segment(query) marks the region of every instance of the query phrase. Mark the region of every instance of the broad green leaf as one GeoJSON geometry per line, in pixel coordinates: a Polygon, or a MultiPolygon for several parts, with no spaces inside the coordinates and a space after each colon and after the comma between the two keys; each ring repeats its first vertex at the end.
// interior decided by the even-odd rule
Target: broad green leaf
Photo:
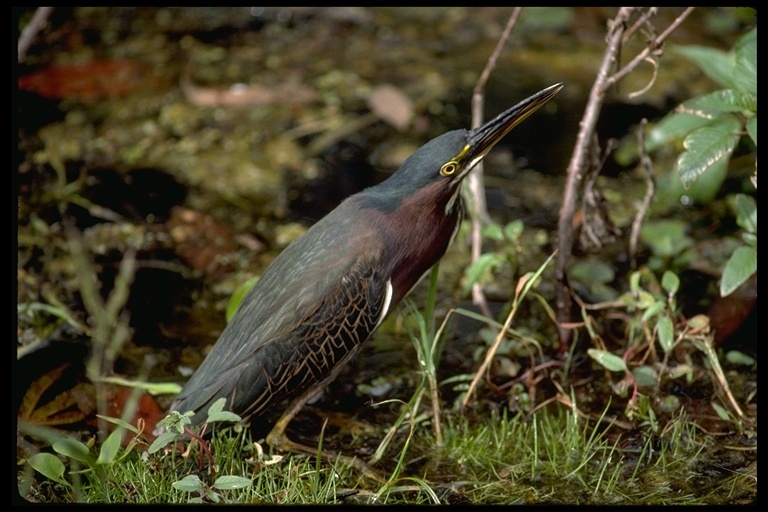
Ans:
{"type": "Polygon", "coordinates": [[[656,326],[659,342],[664,352],[667,353],[674,347],[674,327],[672,321],[668,316],[664,315],[659,317],[656,326]]]}
{"type": "Polygon", "coordinates": [[[757,145],[757,113],[748,119],[746,123],[747,132],[755,145],[757,145]]]}
{"type": "Polygon", "coordinates": [[[661,283],[662,287],[670,296],[674,296],[677,292],[679,288],[680,280],[678,276],[673,272],[669,270],[665,270],[664,274],[663,274],[661,283]]]}
{"type": "Polygon", "coordinates": [[[757,208],[755,199],[751,196],[744,194],[736,194],[728,198],[730,205],[736,216],[737,223],[741,228],[750,233],[757,233],[757,208]]]}
{"type": "Polygon", "coordinates": [[[668,369],[667,373],[670,379],[676,379],[682,376],[689,377],[695,372],[692,366],[687,364],[679,364],[675,366],[668,369]]]}
{"type": "Polygon", "coordinates": [[[202,483],[197,475],[188,475],[180,480],[172,483],[172,487],[178,490],[186,492],[200,492],[203,488],[202,483]]]}
{"type": "Polygon", "coordinates": [[[753,246],[745,246],[736,248],[726,264],[721,278],[720,289],[721,296],[726,296],[733,292],[756,272],[757,268],[757,249],[753,246]]]}
{"type": "Polygon", "coordinates": [[[751,356],[740,351],[736,350],[732,350],[727,352],[725,356],[726,361],[732,364],[738,365],[751,366],[756,364],[756,360],[751,356]]]}
{"type": "Polygon", "coordinates": [[[618,294],[614,289],[609,286],[615,276],[615,271],[611,266],[595,257],[590,257],[579,261],[574,264],[569,271],[569,276],[573,281],[578,283],[586,288],[592,296],[592,300],[603,301],[611,300],[615,299],[618,294]]]}
{"type": "Polygon", "coordinates": [[[723,165],[731,155],[739,139],[740,122],[734,117],[729,115],[721,118],[718,122],[696,130],[689,134],[684,141],[685,150],[678,159],[678,172],[685,186],[689,186],[704,173],[718,164],[723,165]]]}
{"type": "Polygon", "coordinates": [[[701,69],[706,75],[722,86],[730,88],[736,88],[737,84],[733,78],[734,59],[730,54],[721,50],[714,48],[695,45],[679,46],[672,46],[672,50],[681,55],[701,69]]]}
{"type": "Polygon", "coordinates": [[[661,397],[658,402],[661,412],[666,413],[672,413],[680,408],[681,402],[680,398],[676,395],[666,395],[661,397]]]}
{"type": "MultiPolygon", "coordinates": [[[[688,224],[679,220],[672,219],[646,223],[641,229],[640,236],[641,240],[652,249],[654,254],[665,258],[677,256],[694,243],[687,233],[688,224]]],[[[633,287],[629,288],[634,291],[633,287]]]]}
{"type": "Polygon", "coordinates": [[[757,94],[756,65],[757,57],[756,44],[756,29],[752,29],[743,36],[736,44],[731,52],[727,52],[714,48],[694,45],[684,46],[673,46],[673,51],[677,52],[696,65],[708,76],[724,87],[757,94]]]}
{"type": "Polygon", "coordinates": [[[742,37],[736,44],[733,51],[734,66],[733,71],[733,80],[739,90],[752,93],[757,95],[757,29],[753,28],[742,37]]]}
{"type": "Polygon", "coordinates": [[[731,89],[725,89],[691,99],[686,101],[677,108],[675,112],[679,112],[704,118],[713,118],[719,114],[724,113],[737,112],[756,112],[757,108],[757,98],[754,94],[736,91],[731,89]]]}
{"type": "Polygon", "coordinates": [[[519,219],[510,222],[504,226],[504,233],[505,237],[509,240],[519,240],[520,237],[524,229],[524,223],[519,219]]]}
{"type": "Polygon", "coordinates": [[[210,423],[220,421],[224,421],[237,422],[241,420],[240,416],[232,412],[223,410],[224,406],[226,403],[226,399],[222,397],[218,399],[209,407],[208,411],[207,422],[210,423]]]}
{"type": "Polygon", "coordinates": [[[664,145],[677,140],[681,140],[691,132],[712,123],[712,119],[708,117],[703,117],[689,113],[685,113],[675,110],[656,123],[650,131],[645,141],[646,151],[653,151],[664,145]]]}
{"type": "Polygon", "coordinates": [[[148,453],[152,454],[156,452],[175,440],[178,434],[173,432],[165,431],[155,439],[148,449],[148,453]]]}
{"type": "Polygon", "coordinates": [[[604,283],[610,283],[615,277],[615,272],[612,266],[596,258],[587,258],[574,263],[570,271],[571,277],[579,280],[585,283],[595,282],[604,283]]]}
{"type": "Polygon", "coordinates": [[[252,484],[252,480],[245,477],[230,475],[225,475],[217,478],[213,485],[215,489],[224,490],[240,489],[250,487],[252,484]]]}
{"type": "Polygon", "coordinates": [[[52,446],[53,450],[60,454],[88,465],[91,465],[94,461],[89,449],[86,445],[72,438],[67,437],[56,441],[52,446]]]}
{"type": "Polygon", "coordinates": [[[648,365],[643,365],[633,368],[632,373],[638,386],[650,388],[655,386],[658,378],[657,374],[653,367],[648,365]]]}
{"type": "Polygon", "coordinates": [[[466,280],[465,293],[469,291],[474,283],[479,282],[486,273],[490,270],[498,267],[504,263],[505,259],[503,255],[496,253],[484,253],[479,256],[479,258],[465,269],[465,276],[466,280]]]}
{"type": "Polygon", "coordinates": [[[217,413],[223,411],[224,406],[226,403],[226,398],[222,397],[218,399],[210,406],[209,407],[208,411],[208,415],[217,413]]]}
{"type": "Polygon", "coordinates": [[[46,477],[68,487],[69,485],[63,477],[65,469],[64,465],[57,457],[52,454],[43,452],[34,455],[28,459],[28,462],[31,467],[46,477]]]}
{"type": "Polygon", "coordinates": [[[752,246],[756,246],[757,244],[757,235],[752,233],[743,233],[742,236],[742,240],[748,245],[752,246]]]}
{"type": "Polygon", "coordinates": [[[122,428],[117,428],[109,435],[102,445],[100,451],[97,461],[97,464],[109,464],[113,463],[119,450],[124,431],[122,428]]]}
{"type": "Polygon", "coordinates": [[[596,349],[588,349],[588,355],[604,367],[610,371],[627,371],[627,366],[623,359],[609,352],[596,349]]]}
{"type": "Polygon", "coordinates": [[[486,238],[494,240],[499,241],[503,239],[503,234],[502,227],[495,223],[491,223],[484,226],[481,231],[482,236],[486,238]]]}
{"type": "Polygon", "coordinates": [[[228,411],[221,411],[216,413],[208,415],[207,419],[207,423],[220,422],[239,422],[242,418],[238,415],[232,412],[228,411]]]}
{"type": "Polygon", "coordinates": [[[663,301],[657,300],[650,306],[645,310],[641,318],[643,322],[647,321],[660,313],[665,309],[667,304],[663,301]]]}

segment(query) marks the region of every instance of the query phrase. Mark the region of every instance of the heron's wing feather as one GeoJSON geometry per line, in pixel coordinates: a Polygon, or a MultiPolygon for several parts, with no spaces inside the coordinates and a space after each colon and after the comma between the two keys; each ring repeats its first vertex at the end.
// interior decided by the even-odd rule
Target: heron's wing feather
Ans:
{"type": "Polygon", "coordinates": [[[339,211],[345,202],[280,254],[248,294],[205,360],[180,393],[171,408],[183,412],[194,409],[196,423],[204,419],[203,412],[218,398],[227,397],[227,408],[244,416],[259,415],[280,400],[293,398],[308,388],[334,377],[341,365],[369,336],[387,312],[391,290],[390,279],[381,272],[381,242],[370,229],[345,229],[343,223],[350,218],[350,212],[339,211]]]}

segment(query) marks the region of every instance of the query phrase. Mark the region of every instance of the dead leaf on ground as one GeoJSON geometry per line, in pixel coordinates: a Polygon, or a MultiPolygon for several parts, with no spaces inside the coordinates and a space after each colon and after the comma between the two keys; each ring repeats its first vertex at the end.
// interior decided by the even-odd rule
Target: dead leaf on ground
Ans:
{"type": "Polygon", "coordinates": [[[90,393],[84,388],[85,384],[78,384],[58,394],[50,400],[41,404],[43,397],[48,390],[61,379],[64,372],[70,365],[64,364],[33,381],[22,399],[18,414],[19,419],[35,424],[48,426],[72,424],[83,420],[94,412],[94,405],[90,393]]]}
{"type": "Polygon", "coordinates": [[[409,126],[414,114],[414,107],[412,102],[402,90],[394,86],[388,84],[384,84],[376,87],[372,90],[367,102],[370,109],[380,118],[400,131],[405,131],[409,126]]]}

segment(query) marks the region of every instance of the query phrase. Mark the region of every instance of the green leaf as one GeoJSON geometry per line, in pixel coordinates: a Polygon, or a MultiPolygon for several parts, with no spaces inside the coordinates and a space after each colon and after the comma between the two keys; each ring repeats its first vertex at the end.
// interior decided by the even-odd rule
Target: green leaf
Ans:
{"type": "Polygon", "coordinates": [[[503,232],[501,226],[495,223],[491,223],[486,225],[482,228],[481,233],[483,237],[497,241],[503,240],[503,232]]]}
{"type": "Polygon", "coordinates": [[[120,447],[124,431],[122,428],[117,428],[106,439],[101,447],[99,455],[96,464],[109,464],[113,463],[120,447]]]}
{"type": "Polygon", "coordinates": [[[596,282],[605,284],[611,282],[615,277],[615,272],[612,266],[596,258],[587,258],[574,263],[570,271],[571,277],[579,280],[585,283],[596,282]]]}
{"type": "Polygon", "coordinates": [[[521,236],[524,229],[524,222],[518,219],[508,223],[504,227],[504,236],[509,240],[515,241],[520,239],[520,235],[521,236]]]}
{"type": "Polygon", "coordinates": [[[645,322],[662,312],[666,307],[666,302],[661,301],[657,300],[650,306],[645,310],[641,318],[645,322]]]}
{"type": "Polygon", "coordinates": [[[720,292],[721,296],[726,296],[733,292],[756,272],[757,266],[757,249],[753,246],[745,246],[735,249],[725,266],[721,279],[720,288],[720,292]]]}
{"type": "Polygon", "coordinates": [[[225,316],[227,323],[229,322],[236,312],[246,295],[259,279],[257,275],[248,280],[237,288],[231,297],[226,309],[225,316]]]}
{"type": "MultiPolygon", "coordinates": [[[[693,241],[687,234],[688,224],[679,220],[673,219],[646,223],[641,229],[640,237],[643,242],[650,247],[654,254],[666,258],[674,257],[681,253],[692,245],[693,241]]],[[[631,290],[635,291],[635,287],[631,287],[631,290]]]]}
{"type": "Polygon", "coordinates": [[[226,398],[222,397],[215,401],[211,405],[207,411],[209,415],[218,413],[222,411],[226,403],[226,398]]]}
{"type": "Polygon", "coordinates": [[[674,296],[677,292],[680,284],[680,280],[678,276],[673,272],[669,270],[665,270],[662,279],[661,283],[662,287],[670,296],[674,296]]]}
{"type": "Polygon", "coordinates": [[[725,421],[729,421],[732,419],[730,415],[727,410],[722,406],[715,402],[710,402],[717,415],[721,419],[725,421]]]}
{"type": "Polygon", "coordinates": [[[222,422],[239,422],[242,418],[238,415],[234,413],[227,411],[223,411],[212,414],[209,414],[206,421],[207,423],[222,422]]]}
{"type": "Polygon", "coordinates": [[[247,488],[252,485],[252,480],[245,477],[230,475],[225,475],[217,478],[214,483],[213,487],[220,490],[229,490],[247,488]]]}
{"type": "Polygon", "coordinates": [[[747,132],[755,145],[757,144],[757,115],[755,114],[748,119],[746,123],[747,132]]]}
{"type": "MultiPolygon", "coordinates": [[[[683,183],[687,188],[703,174],[717,165],[725,165],[737,144],[740,137],[738,133],[741,127],[739,120],[733,116],[729,115],[721,118],[714,124],[693,131],[686,137],[683,144],[686,150],[678,157],[677,169],[683,183]]],[[[716,185],[718,189],[722,182],[716,185]]]]}
{"type": "Polygon", "coordinates": [[[725,356],[726,361],[731,364],[747,366],[751,366],[756,364],[756,360],[751,356],[740,351],[736,350],[732,350],[727,352],[725,356]]]}
{"type": "Polygon", "coordinates": [[[664,352],[668,354],[674,345],[674,327],[672,321],[668,316],[664,315],[659,317],[656,326],[659,342],[664,352]]]}
{"type": "Polygon", "coordinates": [[[733,58],[734,62],[733,75],[733,82],[737,85],[737,89],[755,94],[757,93],[757,29],[753,28],[743,36],[736,44],[733,50],[733,58]]]}
{"type": "Polygon", "coordinates": [[[743,233],[742,236],[742,240],[748,245],[752,246],[756,246],[757,244],[757,235],[752,233],[743,233]]]}
{"type": "Polygon", "coordinates": [[[89,449],[86,445],[72,438],[67,437],[56,441],[52,446],[53,450],[60,454],[88,465],[91,465],[94,461],[89,449]]]}
{"type": "Polygon", "coordinates": [[[98,414],[95,416],[118,426],[136,434],[139,434],[141,431],[135,426],[119,418],[114,418],[98,414]]]}
{"type": "Polygon", "coordinates": [[[464,292],[467,293],[471,288],[474,283],[480,282],[483,276],[492,269],[498,267],[504,263],[505,259],[503,255],[496,253],[484,253],[479,256],[479,258],[465,269],[465,274],[466,284],[464,292]]]}
{"type": "Polygon", "coordinates": [[[51,480],[68,487],[69,483],[63,478],[65,467],[63,463],[55,455],[45,452],[41,452],[30,457],[27,461],[32,468],[51,480]]]}
{"type": "Polygon", "coordinates": [[[632,374],[636,381],[638,386],[650,388],[655,386],[657,381],[658,377],[655,371],[652,366],[646,365],[642,365],[632,369],[632,374]]]}
{"type": "Polygon", "coordinates": [[[736,91],[731,89],[724,89],[686,101],[677,108],[675,112],[682,112],[699,117],[712,119],[720,114],[726,113],[753,112],[757,112],[757,98],[754,94],[736,91]]]}
{"type": "Polygon", "coordinates": [[[755,198],[745,194],[737,194],[728,197],[728,201],[731,208],[734,212],[736,216],[737,223],[741,228],[750,233],[757,233],[757,208],[755,198]]]}
{"type": "Polygon", "coordinates": [[[177,434],[173,432],[165,431],[155,439],[148,449],[148,453],[152,454],[156,452],[167,445],[175,440],[177,436],[177,434]]]}
{"type": "Polygon", "coordinates": [[[197,475],[188,475],[180,480],[172,483],[172,487],[178,490],[185,492],[198,492],[202,491],[203,487],[202,483],[197,475]]]}
{"type": "Polygon", "coordinates": [[[690,133],[711,123],[712,119],[708,117],[703,117],[689,113],[683,113],[676,110],[663,118],[652,127],[645,141],[646,151],[653,151],[657,149],[661,146],[667,144],[671,141],[681,140],[690,133]]]}
{"type": "Polygon", "coordinates": [[[610,371],[627,371],[627,366],[623,359],[609,352],[596,349],[588,349],[588,355],[604,367],[610,371]]]}
{"type": "Polygon", "coordinates": [[[30,314],[39,311],[45,312],[61,319],[77,329],[80,330],[80,326],[69,314],[66,310],[44,303],[34,302],[29,303],[21,303],[17,305],[17,311],[20,313],[25,313],[30,314]]]}
{"type": "Polygon", "coordinates": [[[226,403],[226,399],[222,397],[216,400],[208,409],[207,423],[211,423],[220,421],[239,422],[242,418],[238,415],[229,411],[224,411],[223,408],[226,403]]]}
{"type": "Polygon", "coordinates": [[[734,66],[734,59],[730,54],[721,50],[714,48],[695,45],[680,46],[674,45],[671,49],[681,55],[701,69],[705,74],[722,86],[732,88],[736,88],[737,83],[733,79],[732,73],[734,66]]]}

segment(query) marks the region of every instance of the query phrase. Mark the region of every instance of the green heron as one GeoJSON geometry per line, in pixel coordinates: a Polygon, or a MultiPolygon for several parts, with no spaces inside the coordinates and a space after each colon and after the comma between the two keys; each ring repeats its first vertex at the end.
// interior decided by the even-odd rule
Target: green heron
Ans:
{"type": "Polygon", "coordinates": [[[464,178],[500,139],[559,92],[563,84],[556,84],[538,92],[476,129],[450,131],[430,141],[413,153],[391,177],[346,199],[279,254],[248,293],[213,348],[173,402],[171,410],[195,412],[192,423],[201,423],[209,406],[220,397],[226,397],[226,408],[245,418],[258,418],[288,400],[291,404],[266,438],[270,445],[300,452],[307,449],[287,439],[283,432],[293,417],[313,395],[335,378],[345,362],[352,358],[385,318],[446,251],[456,233],[463,213],[460,189],[464,178]]]}

